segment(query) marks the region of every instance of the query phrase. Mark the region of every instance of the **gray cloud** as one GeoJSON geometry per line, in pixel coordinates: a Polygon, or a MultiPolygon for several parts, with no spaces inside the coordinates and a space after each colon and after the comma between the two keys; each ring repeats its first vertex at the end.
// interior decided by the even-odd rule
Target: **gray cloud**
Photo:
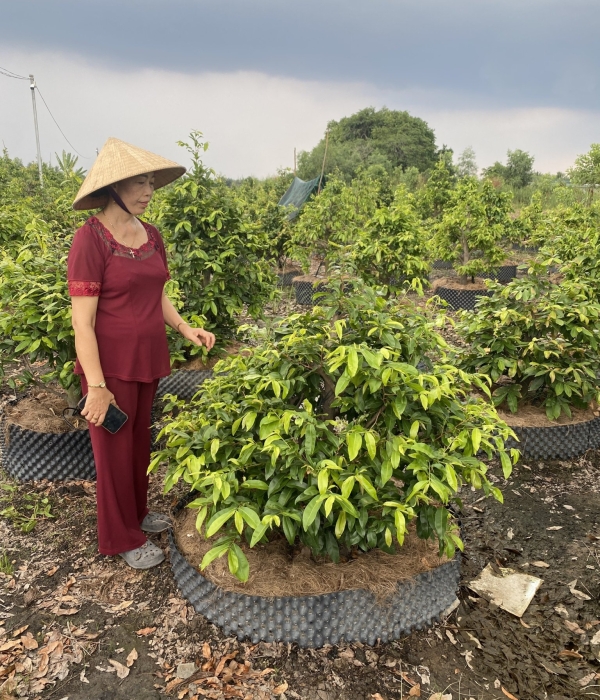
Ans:
{"type": "Polygon", "coordinates": [[[598,84],[600,15],[596,0],[315,0],[147,0],[18,0],[0,0],[0,44],[7,48],[72,52],[113,69],[162,69],[185,73],[253,71],[289,78],[342,82],[364,82],[382,90],[422,89],[455,107],[565,107],[579,109],[600,109],[598,84]]]}

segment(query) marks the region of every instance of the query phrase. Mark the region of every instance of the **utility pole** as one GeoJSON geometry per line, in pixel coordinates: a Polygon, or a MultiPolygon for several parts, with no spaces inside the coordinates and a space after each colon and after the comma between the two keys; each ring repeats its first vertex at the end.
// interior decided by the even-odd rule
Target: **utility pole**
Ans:
{"type": "Polygon", "coordinates": [[[39,134],[37,114],[35,95],[35,90],[36,86],[34,76],[31,74],[29,75],[33,109],[35,132],[36,136],[37,156],[40,185],[43,189],[42,161],[41,158],[39,134]]]}

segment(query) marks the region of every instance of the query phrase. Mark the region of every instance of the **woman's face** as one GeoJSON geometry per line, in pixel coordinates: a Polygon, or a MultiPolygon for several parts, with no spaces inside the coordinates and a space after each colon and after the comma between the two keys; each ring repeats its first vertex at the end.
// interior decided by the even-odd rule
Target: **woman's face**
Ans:
{"type": "Polygon", "coordinates": [[[129,211],[134,215],[139,215],[143,213],[148,205],[154,193],[154,186],[155,174],[152,172],[125,179],[114,184],[114,188],[129,211]]]}

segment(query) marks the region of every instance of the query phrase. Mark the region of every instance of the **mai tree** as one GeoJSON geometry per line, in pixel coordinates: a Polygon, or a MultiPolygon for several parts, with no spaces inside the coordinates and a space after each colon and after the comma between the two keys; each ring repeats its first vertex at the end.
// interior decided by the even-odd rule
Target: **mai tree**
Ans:
{"type": "Polygon", "coordinates": [[[248,578],[248,562],[240,544],[252,547],[281,534],[293,548],[302,542],[317,556],[327,556],[335,562],[352,551],[378,548],[391,553],[401,546],[411,522],[420,537],[438,540],[440,551],[450,557],[463,545],[450,505],[458,500],[458,489],[465,483],[501,500],[501,492],[489,481],[486,460],[498,456],[507,477],[518,453],[505,451],[505,441],[513,434],[488,401],[476,395],[489,393],[485,377],[470,375],[445,361],[446,342],[436,333],[433,321],[415,306],[386,299],[368,287],[346,298],[341,292],[330,298],[330,305],[282,319],[272,329],[260,331],[254,347],[218,363],[213,380],[207,381],[190,404],[180,403],[178,413],[162,430],[166,447],[156,454],[150,468],[167,463],[166,492],[182,479],[196,497],[188,506],[197,512],[196,529],[213,544],[200,565],[203,569],[219,556],[227,555],[230,571],[243,581],[248,578]]]}
{"type": "Polygon", "coordinates": [[[543,264],[531,268],[528,278],[517,279],[506,285],[495,285],[493,297],[482,297],[478,302],[475,313],[464,314],[457,330],[469,345],[457,358],[458,366],[468,371],[486,374],[491,378],[494,402],[498,406],[506,405],[513,414],[523,405],[530,404],[543,407],[549,420],[558,419],[562,413],[571,416],[571,407],[584,409],[600,401],[600,305],[597,299],[591,298],[587,287],[578,281],[565,281],[557,285],[550,280],[543,264]]]}
{"type": "Polygon", "coordinates": [[[443,260],[452,261],[463,282],[467,283],[469,277],[473,278],[479,274],[492,271],[506,259],[506,253],[501,244],[503,239],[511,236],[513,230],[512,213],[512,194],[496,190],[491,181],[487,180],[481,183],[475,178],[464,178],[458,182],[449,199],[440,221],[433,226],[433,249],[436,256],[443,260]]]}
{"type": "Polygon", "coordinates": [[[276,278],[266,258],[270,243],[267,235],[256,222],[248,220],[234,192],[202,163],[201,156],[207,148],[199,132],[191,132],[190,143],[179,142],[190,154],[192,166],[187,175],[172,185],[159,200],[156,222],[165,237],[172,276],[177,280],[186,312],[204,317],[206,329],[217,331],[218,337],[232,333],[237,324],[236,317],[247,307],[248,314],[255,318],[261,314],[265,304],[276,295],[276,278]]]}
{"type": "Polygon", "coordinates": [[[370,285],[387,287],[391,291],[396,291],[410,285],[422,291],[422,287],[427,278],[430,268],[427,258],[426,234],[415,208],[414,199],[402,186],[396,190],[392,203],[379,208],[358,237],[352,249],[353,265],[363,280],[370,285]]]}

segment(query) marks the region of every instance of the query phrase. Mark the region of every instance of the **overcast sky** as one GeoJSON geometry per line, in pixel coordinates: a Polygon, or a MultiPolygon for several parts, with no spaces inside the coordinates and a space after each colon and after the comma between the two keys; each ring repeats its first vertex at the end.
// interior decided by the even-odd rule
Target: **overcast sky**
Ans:
{"type": "MultiPolygon", "coordinates": [[[[600,9],[598,0],[302,0],[103,0],[0,0],[0,66],[22,75],[34,74],[48,105],[87,168],[92,164],[95,151],[111,135],[185,162],[185,155],[175,144],[192,129],[202,130],[210,144],[206,160],[218,171],[233,177],[248,175],[264,176],[293,164],[293,149],[311,149],[322,135],[329,120],[341,118],[367,106],[404,109],[427,120],[439,141],[459,151],[473,145],[480,167],[505,159],[507,149],[521,148],[535,155],[535,168],[544,171],[564,170],[594,142],[600,141],[600,9]]],[[[11,154],[32,161],[35,151],[29,83],[0,76],[0,138],[11,154]]],[[[42,156],[47,161],[55,151],[71,150],[38,99],[42,156]]]]}

